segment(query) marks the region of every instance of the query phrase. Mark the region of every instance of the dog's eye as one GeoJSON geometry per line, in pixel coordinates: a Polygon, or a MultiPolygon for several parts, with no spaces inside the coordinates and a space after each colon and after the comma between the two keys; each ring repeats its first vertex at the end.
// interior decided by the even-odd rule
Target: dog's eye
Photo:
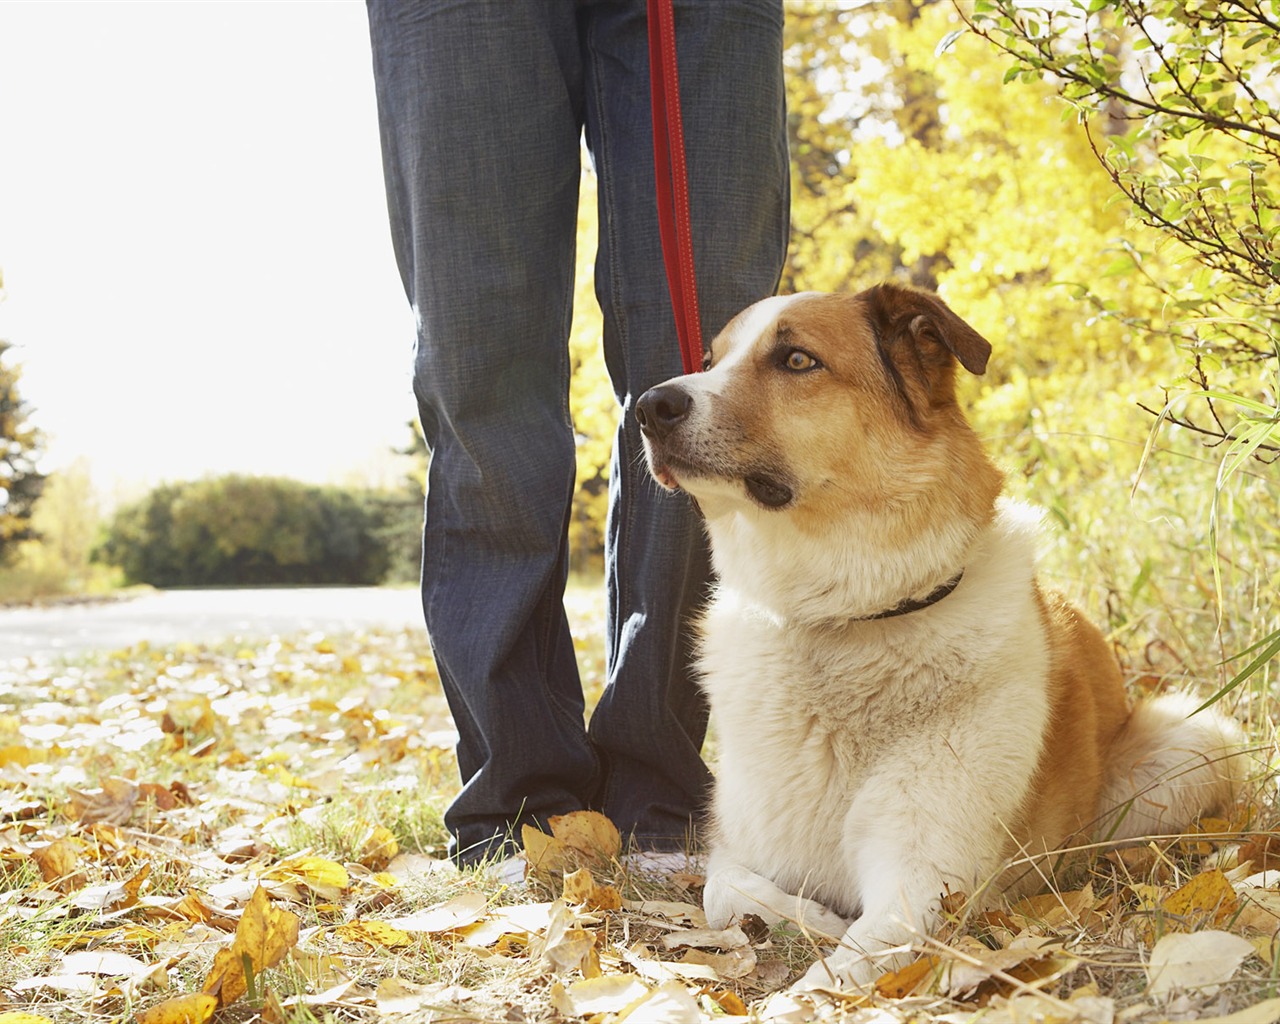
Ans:
{"type": "Polygon", "coordinates": [[[820,364],[815,358],[805,351],[798,349],[791,349],[786,354],[783,361],[785,368],[794,372],[804,372],[818,368],[820,364]]]}

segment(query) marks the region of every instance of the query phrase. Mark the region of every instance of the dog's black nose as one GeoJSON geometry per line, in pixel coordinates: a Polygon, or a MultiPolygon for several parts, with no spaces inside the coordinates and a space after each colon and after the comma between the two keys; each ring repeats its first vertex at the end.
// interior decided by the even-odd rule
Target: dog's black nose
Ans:
{"type": "Polygon", "coordinates": [[[636,416],[642,431],[645,435],[659,439],[666,436],[687,417],[692,406],[692,396],[682,388],[673,384],[660,384],[646,391],[639,399],[636,406],[636,416]]]}

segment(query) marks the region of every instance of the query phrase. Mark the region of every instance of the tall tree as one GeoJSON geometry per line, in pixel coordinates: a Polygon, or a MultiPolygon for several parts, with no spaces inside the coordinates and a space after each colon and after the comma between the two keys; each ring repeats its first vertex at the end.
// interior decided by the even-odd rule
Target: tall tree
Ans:
{"type": "Polygon", "coordinates": [[[42,451],[43,439],[40,431],[28,422],[30,407],[22,398],[18,390],[19,371],[4,358],[13,346],[8,342],[0,339],[0,564],[10,562],[16,553],[19,542],[35,538],[36,534],[31,525],[32,514],[43,488],[45,476],[37,470],[37,461],[42,451]]]}

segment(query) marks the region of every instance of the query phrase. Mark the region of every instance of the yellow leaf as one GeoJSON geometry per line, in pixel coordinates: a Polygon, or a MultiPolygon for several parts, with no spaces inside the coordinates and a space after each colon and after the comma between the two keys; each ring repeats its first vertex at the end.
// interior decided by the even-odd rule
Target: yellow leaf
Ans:
{"type": "Polygon", "coordinates": [[[650,987],[633,974],[612,974],[607,976],[577,981],[565,988],[559,981],[553,984],[551,992],[552,1001],[558,1011],[566,1017],[589,1017],[598,1014],[619,1012],[649,994],[650,987]]]}
{"type": "Polygon", "coordinates": [[[574,869],[574,858],[568,847],[562,840],[545,834],[533,826],[526,824],[522,826],[522,840],[529,873],[549,885],[555,876],[574,869]]]}
{"type": "Polygon", "coordinates": [[[218,951],[212,968],[203,987],[204,992],[217,997],[219,1006],[226,1006],[238,999],[247,991],[248,981],[245,976],[245,960],[255,978],[265,969],[275,966],[298,942],[299,918],[291,912],[273,906],[265,890],[260,887],[255,890],[238,923],[234,940],[230,946],[218,951]]]}
{"type": "Polygon", "coordinates": [[[565,875],[562,893],[563,900],[567,903],[585,906],[590,910],[613,911],[621,910],[622,904],[620,893],[612,886],[601,886],[596,883],[589,869],[585,867],[565,875]]]}
{"type": "Polygon", "coordinates": [[[1184,885],[1162,901],[1161,906],[1166,915],[1175,919],[1167,924],[1181,931],[1194,931],[1208,924],[1221,925],[1236,911],[1238,899],[1234,889],[1221,870],[1214,869],[1197,874],[1184,885]]]}
{"type": "MultiPolygon", "coordinates": [[[[139,1012],[135,1016],[136,1024],[204,1024],[211,1019],[218,1005],[218,1000],[215,996],[203,993],[192,993],[168,999],[139,1012]]],[[[0,1024],[7,1024],[1,1016],[0,1024]]]]}
{"type": "MultiPolygon", "coordinates": [[[[0,748],[0,767],[10,764],[15,764],[23,767],[43,761],[44,755],[24,746],[18,745],[7,745],[0,748]]],[[[0,1024],[3,1022],[3,1017],[0,1017],[0,1024]]]]}
{"type": "Polygon", "coordinates": [[[17,1011],[0,1013],[0,1024],[54,1024],[48,1018],[38,1015],[17,1011]]]}
{"type": "Polygon", "coordinates": [[[413,945],[412,936],[407,932],[399,929],[384,921],[376,920],[363,920],[344,924],[334,929],[334,934],[350,941],[362,942],[373,947],[398,948],[413,945]]]}
{"type": "Polygon", "coordinates": [[[372,825],[361,842],[357,859],[360,864],[374,871],[381,871],[399,851],[398,843],[393,833],[382,825],[372,825]]]}
{"type": "Polygon", "coordinates": [[[570,848],[591,858],[607,863],[617,858],[621,851],[621,837],[617,828],[605,815],[595,811],[576,811],[565,815],[549,817],[548,822],[554,836],[570,848]]]}
{"type": "Polygon", "coordinates": [[[350,885],[350,877],[345,868],[335,861],[313,856],[300,856],[281,862],[262,874],[263,879],[302,883],[324,899],[337,900],[350,885]]]}
{"type": "Polygon", "coordinates": [[[79,870],[81,851],[79,846],[70,839],[58,839],[46,846],[34,849],[31,857],[36,863],[45,882],[63,892],[67,892],[83,883],[83,876],[79,870]]]}

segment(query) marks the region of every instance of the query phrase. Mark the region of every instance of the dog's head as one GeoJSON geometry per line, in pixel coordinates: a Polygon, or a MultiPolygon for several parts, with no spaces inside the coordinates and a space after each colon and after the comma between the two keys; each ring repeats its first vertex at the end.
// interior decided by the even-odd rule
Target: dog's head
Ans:
{"type": "Polygon", "coordinates": [[[974,487],[990,507],[1000,482],[955,404],[955,367],[983,374],[991,346],[932,293],[886,284],[852,295],[803,294],[765,299],[739,314],[712,343],[707,371],[672,379],[645,392],[636,407],[651,472],[665,488],[686,490],[697,499],[709,519],[735,509],[766,517],[783,514],[797,526],[850,520],[849,513],[870,513],[881,523],[892,509],[921,509],[935,499],[938,486],[974,487]]]}

